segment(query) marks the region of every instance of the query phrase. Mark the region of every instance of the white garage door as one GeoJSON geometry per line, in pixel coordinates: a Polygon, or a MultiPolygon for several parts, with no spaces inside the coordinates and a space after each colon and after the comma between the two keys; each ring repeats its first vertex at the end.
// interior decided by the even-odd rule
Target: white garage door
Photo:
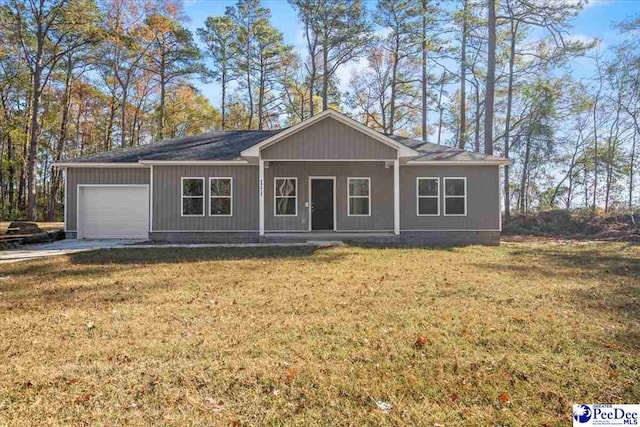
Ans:
{"type": "Polygon", "coordinates": [[[144,239],[148,238],[149,206],[148,185],[115,185],[111,186],[78,186],[78,239],[106,239],[115,238],[144,239]]]}

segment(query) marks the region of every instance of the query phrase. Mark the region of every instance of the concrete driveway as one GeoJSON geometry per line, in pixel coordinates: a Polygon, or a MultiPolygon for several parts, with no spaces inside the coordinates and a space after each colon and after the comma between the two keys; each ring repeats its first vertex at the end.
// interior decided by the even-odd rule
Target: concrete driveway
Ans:
{"type": "Polygon", "coordinates": [[[89,251],[99,249],[121,248],[133,244],[137,244],[146,241],[144,240],[81,240],[69,239],[48,243],[27,245],[14,249],[0,251],[0,264],[17,262],[60,255],[89,251]]]}

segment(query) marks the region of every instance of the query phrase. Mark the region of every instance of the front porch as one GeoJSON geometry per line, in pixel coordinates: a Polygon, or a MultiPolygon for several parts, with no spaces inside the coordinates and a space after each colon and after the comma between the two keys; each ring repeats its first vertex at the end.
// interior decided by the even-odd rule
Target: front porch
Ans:
{"type": "Polygon", "coordinates": [[[318,242],[337,242],[346,241],[376,243],[393,243],[397,237],[392,231],[370,232],[346,231],[348,232],[332,231],[311,231],[309,232],[267,232],[262,236],[258,237],[260,242],[271,243],[293,242],[297,243],[318,242]]]}
{"type": "Polygon", "coordinates": [[[398,160],[336,161],[318,161],[260,160],[259,171],[259,235],[261,240],[274,237],[306,241],[311,237],[309,233],[313,233],[315,239],[354,239],[362,237],[387,238],[400,234],[400,193],[398,160]]]}

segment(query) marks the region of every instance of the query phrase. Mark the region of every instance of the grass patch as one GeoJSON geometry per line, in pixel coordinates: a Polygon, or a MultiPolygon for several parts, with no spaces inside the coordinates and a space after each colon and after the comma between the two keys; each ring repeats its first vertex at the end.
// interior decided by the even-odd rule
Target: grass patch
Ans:
{"type": "Polygon", "coordinates": [[[0,265],[0,424],[183,425],[507,425],[569,425],[572,403],[637,403],[640,399],[640,246],[608,243],[570,245],[539,242],[487,247],[435,249],[372,248],[136,249],[104,250],[24,263],[0,265]]]}

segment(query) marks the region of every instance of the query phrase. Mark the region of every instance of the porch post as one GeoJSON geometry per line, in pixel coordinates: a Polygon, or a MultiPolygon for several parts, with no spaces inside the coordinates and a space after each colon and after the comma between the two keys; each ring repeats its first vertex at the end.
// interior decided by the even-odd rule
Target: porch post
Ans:
{"type": "Polygon", "coordinates": [[[394,162],[394,235],[400,235],[400,184],[399,161],[397,158],[394,162]]]}
{"type": "Polygon", "coordinates": [[[154,180],[153,173],[153,165],[150,165],[150,176],[149,197],[149,233],[153,232],[153,178],[154,180]]]}
{"type": "Polygon", "coordinates": [[[64,230],[66,233],[67,229],[67,200],[68,196],[67,181],[67,167],[63,167],[65,168],[62,168],[64,191],[64,230]]]}
{"type": "Polygon", "coordinates": [[[260,159],[259,162],[259,235],[264,237],[264,195],[265,191],[264,172],[264,160],[260,159]]]}

